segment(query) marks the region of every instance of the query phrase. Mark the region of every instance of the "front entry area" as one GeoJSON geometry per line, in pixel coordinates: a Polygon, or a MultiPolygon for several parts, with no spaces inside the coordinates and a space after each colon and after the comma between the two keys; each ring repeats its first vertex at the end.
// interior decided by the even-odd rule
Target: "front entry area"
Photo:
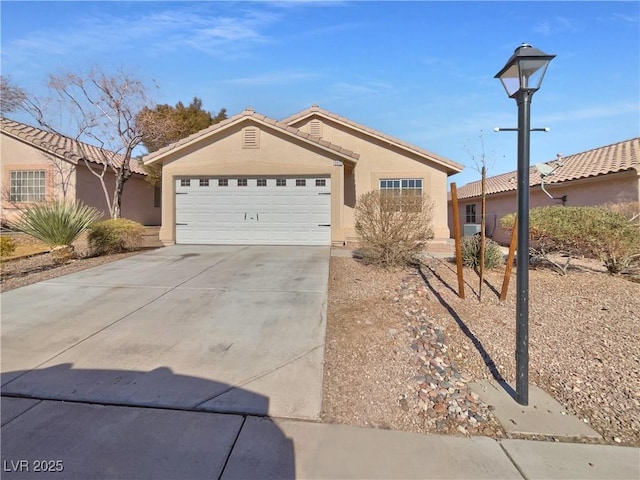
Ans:
{"type": "Polygon", "coordinates": [[[327,177],[298,176],[294,177],[205,177],[176,179],[176,243],[183,244],[287,245],[331,245],[331,179],[327,177]]]}

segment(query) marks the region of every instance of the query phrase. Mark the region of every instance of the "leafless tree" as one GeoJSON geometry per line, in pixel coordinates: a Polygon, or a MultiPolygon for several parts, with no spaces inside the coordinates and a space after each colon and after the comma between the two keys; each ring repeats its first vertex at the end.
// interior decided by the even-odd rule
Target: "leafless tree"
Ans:
{"type": "MultiPolygon", "coordinates": [[[[481,210],[480,215],[481,221],[479,263],[479,283],[478,296],[480,301],[482,301],[482,288],[484,279],[486,236],[486,178],[488,169],[487,164],[491,156],[486,154],[484,142],[483,131],[481,130],[479,135],[480,149],[480,153],[475,153],[472,149],[469,141],[465,148],[472,161],[473,167],[481,176],[481,210]]],[[[492,159],[490,164],[493,164],[492,159]]]]}
{"type": "Polygon", "coordinates": [[[21,107],[31,113],[42,129],[75,139],[78,153],[87,168],[99,181],[112,218],[120,218],[122,209],[122,198],[125,184],[132,175],[131,163],[134,149],[141,144],[143,133],[136,119],[137,112],[151,104],[148,95],[149,89],[143,82],[121,69],[109,75],[100,68],[93,68],[85,73],[68,72],[50,75],[48,83],[50,95],[44,98],[37,98],[26,95],[21,99],[21,107]],[[114,175],[115,184],[110,193],[106,179],[109,172],[114,175]],[[98,162],[90,162],[88,158],[94,158],[98,162]]]}

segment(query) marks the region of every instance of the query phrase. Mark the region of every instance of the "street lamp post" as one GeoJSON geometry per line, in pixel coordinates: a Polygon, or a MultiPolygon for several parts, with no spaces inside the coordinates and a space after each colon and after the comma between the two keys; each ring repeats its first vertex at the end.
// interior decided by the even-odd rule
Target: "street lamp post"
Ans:
{"type": "Polygon", "coordinates": [[[515,99],[518,107],[517,215],[517,271],[516,288],[517,292],[516,309],[516,400],[520,405],[528,406],[528,301],[529,279],[529,189],[530,121],[530,99],[540,86],[549,63],[556,56],[546,54],[528,44],[523,44],[518,47],[502,69],[495,77],[500,79],[509,97],[515,99]]]}

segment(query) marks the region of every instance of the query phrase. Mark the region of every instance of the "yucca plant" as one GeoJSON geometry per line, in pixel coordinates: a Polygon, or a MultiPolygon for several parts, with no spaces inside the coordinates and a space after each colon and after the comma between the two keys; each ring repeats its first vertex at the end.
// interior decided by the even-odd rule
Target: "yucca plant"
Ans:
{"type": "Polygon", "coordinates": [[[50,247],[55,259],[62,262],[74,256],[74,250],[72,243],[93,223],[101,217],[101,213],[94,208],[85,205],[79,202],[59,201],[54,201],[34,204],[26,208],[18,219],[10,222],[10,227],[40,240],[50,247]]]}

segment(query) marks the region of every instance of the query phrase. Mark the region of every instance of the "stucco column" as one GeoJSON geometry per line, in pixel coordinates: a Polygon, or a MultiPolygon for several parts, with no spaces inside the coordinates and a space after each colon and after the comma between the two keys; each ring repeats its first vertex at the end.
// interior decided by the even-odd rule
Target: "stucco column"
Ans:
{"type": "Polygon", "coordinates": [[[345,242],[344,215],[344,164],[338,166],[334,164],[332,178],[332,216],[331,214],[332,220],[332,244],[334,243],[345,242]]]}
{"type": "Polygon", "coordinates": [[[162,221],[161,228],[159,232],[159,240],[165,245],[171,245],[175,244],[175,178],[166,172],[163,173],[162,180],[162,221]]]}

